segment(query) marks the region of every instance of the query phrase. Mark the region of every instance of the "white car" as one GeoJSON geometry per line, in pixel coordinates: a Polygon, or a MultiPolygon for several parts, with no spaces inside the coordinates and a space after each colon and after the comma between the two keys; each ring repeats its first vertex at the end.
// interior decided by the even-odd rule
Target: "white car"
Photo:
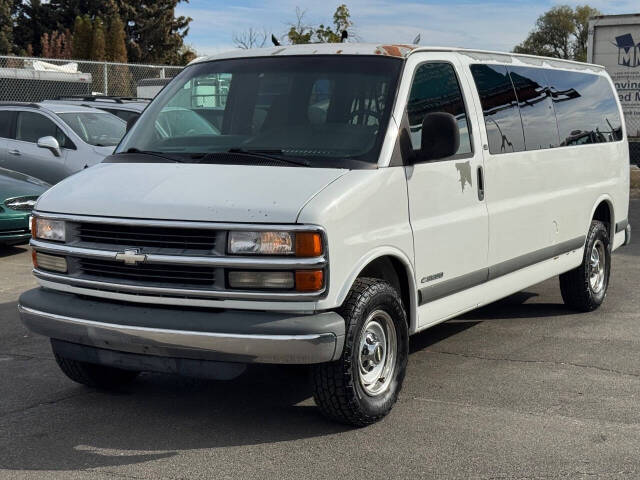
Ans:
{"type": "Polygon", "coordinates": [[[610,78],[600,66],[528,56],[469,50],[390,45],[330,44],[231,52],[192,63],[156,97],[105,163],[72,177],[46,192],[36,205],[33,229],[34,272],[41,286],[22,295],[19,308],[23,322],[32,331],[51,337],[56,360],[69,378],[88,385],[113,386],[133,379],[141,369],[230,378],[240,374],[248,363],[310,364],[316,404],[330,418],[353,425],[367,425],[387,415],[398,397],[408,362],[408,336],[559,274],[562,295],[569,308],[589,312],[603,303],[609,284],[611,252],[629,242],[629,155],[622,113],[610,78]],[[226,98],[206,101],[198,84],[222,84],[229,85],[226,98]],[[180,123],[187,109],[213,127],[190,127],[180,123]]]}
{"type": "Polygon", "coordinates": [[[126,131],[126,122],[115,116],[98,109],[61,103],[45,102],[36,103],[0,102],[0,167],[23,173],[53,184],[83,169],[101,162],[106,156],[110,155],[126,131]]]}

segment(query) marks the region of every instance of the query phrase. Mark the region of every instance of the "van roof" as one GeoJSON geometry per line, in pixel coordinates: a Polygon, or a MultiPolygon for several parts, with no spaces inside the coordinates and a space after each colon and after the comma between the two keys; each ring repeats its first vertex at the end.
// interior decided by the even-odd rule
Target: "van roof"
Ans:
{"type": "Polygon", "coordinates": [[[325,43],[323,44],[288,45],[274,47],[251,49],[237,49],[210,56],[199,57],[190,64],[224,59],[276,56],[311,55],[381,55],[405,59],[410,55],[417,52],[457,52],[463,54],[478,54],[498,61],[510,58],[519,58],[526,62],[527,59],[539,62],[543,61],[552,62],[556,65],[561,64],[563,68],[580,68],[589,67],[603,70],[603,66],[568,60],[539,56],[475,49],[469,49],[454,47],[428,46],[421,46],[413,44],[385,44],[363,43],[325,43]]]}

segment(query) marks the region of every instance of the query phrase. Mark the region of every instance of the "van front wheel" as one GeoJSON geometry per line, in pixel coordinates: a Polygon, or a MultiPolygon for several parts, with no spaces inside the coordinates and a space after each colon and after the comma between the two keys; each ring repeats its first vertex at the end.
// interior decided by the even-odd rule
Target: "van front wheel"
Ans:
{"type": "Polygon", "coordinates": [[[58,366],[67,377],[76,382],[90,387],[108,390],[115,390],[134,381],[140,372],[120,369],[118,368],[79,361],[64,357],[57,352],[55,346],[53,346],[53,352],[58,366]]]}
{"type": "Polygon", "coordinates": [[[562,297],[566,305],[574,309],[585,312],[592,311],[598,308],[603,302],[608,288],[611,264],[610,242],[607,228],[605,224],[599,221],[592,221],[586,240],[583,261],[578,268],[560,275],[560,285],[562,297]]]}
{"type": "Polygon", "coordinates": [[[387,415],[397,400],[405,374],[408,357],[408,337],[407,316],[398,292],[387,282],[372,278],[359,278],[355,283],[339,312],[346,321],[346,338],[341,358],[337,361],[313,366],[312,373],[314,400],[323,414],[333,420],[355,426],[364,426],[375,422],[387,415]]]}

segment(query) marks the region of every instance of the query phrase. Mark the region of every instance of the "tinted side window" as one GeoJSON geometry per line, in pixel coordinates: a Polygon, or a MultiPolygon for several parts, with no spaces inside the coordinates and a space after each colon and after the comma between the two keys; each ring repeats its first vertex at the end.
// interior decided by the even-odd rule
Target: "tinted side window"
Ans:
{"type": "Polygon", "coordinates": [[[505,66],[497,65],[471,65],[471,71],[478,90],[483,110],[487,133],[490,153],[496,154],[523,151],[525,149],[523,129],[516,97],[512,83],[505,66]]]}
{"type": "Polygon", "coordinates": [[[60,146],[64,148],[75,148],[73,144],[57,125],[43,115],[33,112],[18,112],[16,124],[16,140],[19,140],[33,143],[37,143],[38,139],[47,136],[52,136],[57,139],[60,146]]]}
{"type": "Polygon", "coordinates": [[[462,154],[471,153],[470,131],[465,106],[456,74],[453,66],[447,63],[427,63],[420,66],[416,71],[408,103],[407,109],[410,127],[412,145],[415,150],[421,147],[422,125],[423,119],[428,113],[437,112],[444,112],[452,114],[457,120],[460,132],[460,145],[456,154],[462,154]]]}
{"type": "Polygon", "coordinates": [[[8,111],[0,111],[0,138],[10,138],[12,118],[13,118],[13,111],[8,111]]]}
{"type": "Polygon", "coordinates": [[[136,116],[139,116],[139,114],[133,111],[121,110],[104,110],[120,118],[126,122],[128,122],[130,118],[132,118],[136,116]]]}
{"type": "Polygon", "coordinates": [[[546,74],[551,88],[558,125],[561,145],[574,145],[614,141],[622,139],[622,125],[613,90],[605,77],[587,73],[553,70],[548,70],[546,74]]]}
{"type": "Polygon", "coordinates": [[[545,70],[539,68],[521,67],[508,67],[512,82],[516,91],[524,132],[524,137],[526,150],[533,150],[558,147],[559,143],[558,132],[551,95],[545,74],[545,70]]]}

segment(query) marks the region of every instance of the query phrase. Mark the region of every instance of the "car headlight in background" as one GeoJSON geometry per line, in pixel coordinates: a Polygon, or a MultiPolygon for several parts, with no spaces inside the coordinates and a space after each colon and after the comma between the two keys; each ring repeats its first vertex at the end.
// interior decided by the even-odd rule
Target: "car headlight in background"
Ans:
{"type": "Polygon", "coordinates": [[[9,199],[4,202],[4,204],[7,208],[18,211],[32,211],[37,201],[38,197],[28,196],[30,197],[18,197],[9,199]]]}
{"type": "Polygon", "coordinates": [[[52,220],[43,218],[33,217],[32,220],[32,236],[38,239],[63,242],[66,237],[66,233],[65,222],[61,220],[52,220]]]}
{"type": "Polygon", "coordinates": [[[246,231],[229,231],[228,248],[228,253],[236,255],[294,255],[300,257],[313,257],[321,255],[323,251],[321,235],[316,232],[293,232],[271,231],[256,232],[246,231]]]}

